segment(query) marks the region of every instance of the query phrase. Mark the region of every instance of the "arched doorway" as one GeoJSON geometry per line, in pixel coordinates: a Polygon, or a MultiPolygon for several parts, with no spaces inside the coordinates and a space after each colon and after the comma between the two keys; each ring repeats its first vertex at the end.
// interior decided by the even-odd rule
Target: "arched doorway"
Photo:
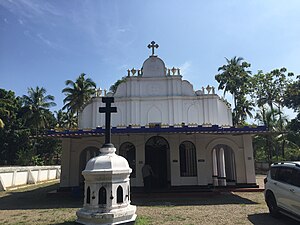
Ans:
{"type": "Polygon", "coordinates": [[[134,145],[130,142],[126,142],[121,145],[119,150],[119,154],[125,158],[126,158],[129,164],[129,166],[132,170],[132,172],[130,176],[131,178],[135,178],[136,176],[136,149],[134,145]]]}
{"type": "Polygon", "coordinates": [[[154,173],[154,176],[152,182],[152,188],[157,189],[167,188],[168,186],[168,182],[169,162],[168,164],[169,156],[168,158],[169,152],[169,144],[165,138],[159,136],[155,136],[153,137],[152,137],[146,142],[145,147],[145,164],[147,164],[151,166],[154,173]]]}
{"type": "Polygon", "coordinates": [[[82,176],[82,172],[85,168],[87,162],[92,158],[98,155],[99,153],[99,149],[95,147],[87,147],[80,153],[79,166],[79,186],[83,186],[84,184],[84,177],[82,176]]]}
{"type": "Polygon", "coordinates": [[[214,180],[214,185],[226,186],[229,185],[235,185],[236,183],[236,170],[235,155],[233,150],[230,146],[222,144],[219,144],[214,147],[212,151],[213,176],[214,180]]]}

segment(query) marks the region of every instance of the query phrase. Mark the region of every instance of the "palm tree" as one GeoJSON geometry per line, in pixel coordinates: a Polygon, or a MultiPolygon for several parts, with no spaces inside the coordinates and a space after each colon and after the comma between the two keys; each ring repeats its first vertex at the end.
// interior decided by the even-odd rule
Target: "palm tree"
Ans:
{"type": "Polygon", "coordinates": [[[37,86],[36,88],[28,88],[28,95],[23,95],[22,99],[24,107],[23,108],[24,115],[26,120],[26,124],[35,128],[37,133],[40,128],[44,128],[48,125],[48,121],[47,117],[49,114],[49,108],[56,105],[54,101],[54,96],[50,95],[46,95],[46,89],[42,87],[43,88],[41,88],[37,86]]]}
{"type": "Polygon", "coordinates": [[[54,112],[56,115],[56,126],[54,127],[59,128],[64,128],[64,122],[65,118],[64,120],[65,115],[64,117],[65,111],[64,113],[61,109],[57,111],[54,111],[54,112]]]}
{"type": "Polygon", "coordinates": [[[66,86],[70,86],[63,89],[62,91],[66,96],[64,100],[63,101],[64,105],[63,110],[65,109],[69,112],[74,114],[75,112],[78,117],[79,110],[80,111],[81,110],[85,103],[87,103],[91,98],[93,94],[95,94],[96,85],[94,81],[93,80],[89,78],[85,79],[86,74],[82,73],[76,80],[74,83],[72,80],[68,80],[65,82],[66,86]]]}
{"type": "Polygon", "coordinates": [[[60,109],[59,111],[55,111],[56,115],[57,125],[56,123],[56,128],[63,128],[67,129],[76,128],[77,126],[77,118],[74,114],[74,113],[69,112],[65,112],[60,109]]]}
{"type": "MultiPolygon", "coordinates": [[[[239,99],[241,99],[249,93],[249,88],[251,71],[245,69],[250,68],[250,64],[244,61],[243,57],[235,57],[229,60],[225,57],[227,64],[224,65],[218,68],[218,71],[221,72],[214,77],[219,84],[218,89],[220,90],[224,90],[224,97],[227,92],[233,95],[234,107],[234,124],[236,125],[237,121],[244,115],[239,115],[239,110],[237,108],[238,104],[242,105],[242,102],[238,102],[239,99]]],[[[245,108],[242,111],[250,111],[250,109],[245,109],[246,105],[241,108],[245,108]]],[[[249,103],[248,106],[252,106],[249,103]]]]}
{"type": "Polygon", "coordinates": [[[68,129],[77,128],[78,126],[78,119],[76,115],[75,114],[66,112],[64,116],[65,116],[64,119],[65,117],[64,126],[68,129]]]}
{"type": "Polygon", "coordinates": [[[243,124],[246,120],[248,115],[250,118],[254,118],[253,117],[252,111],[254,110],[254,103],[246,98],[246,97],[241,95],[237,97],[237,104],[236,108],[234,112],[236,115],[234,118],[237,120],[233,122],[236,124],[240,123],[243,124]]]}

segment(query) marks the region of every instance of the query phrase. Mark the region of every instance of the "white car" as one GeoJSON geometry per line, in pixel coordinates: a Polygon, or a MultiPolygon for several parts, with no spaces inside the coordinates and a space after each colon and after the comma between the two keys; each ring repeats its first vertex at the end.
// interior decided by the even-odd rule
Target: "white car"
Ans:
{"type": "Polygon", "coordinates": [[[265,183],[265,190],[264,192],[265,196],[265,200],[269,209],[270,214],[275,217],[281,213],[300,221],[300,162],[283,162],[272,164],[267,176],[264,181],[265,183]]]}

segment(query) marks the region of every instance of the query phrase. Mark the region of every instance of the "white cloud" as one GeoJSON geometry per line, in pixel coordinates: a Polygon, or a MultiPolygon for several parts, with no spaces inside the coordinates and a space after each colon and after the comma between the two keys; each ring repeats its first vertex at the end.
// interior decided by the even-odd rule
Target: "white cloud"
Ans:
{"type": "Polygon", "coordinates": [[[180,66],[181,74],[186,75],[184,76],[189,76],[191,72],[192,63],[191,61],[187,61],[185,62],[180,66]]]}
{"type": "Polygon", "coordinates": [[[57,47],[55,43],[52,42],[46,38],[40,33],[39,33],[35,36],[39,37],[37,38],[43,42],[43,43],[52,48],[56,48],[57,47]]]}
{"type": "Polygon", "coordinates": [[[28,0],[10,0],[8,1],[0,1],[0,5],[8,10],[12,13],[18,16],[34,19],[35,17],[39,17],[47,15],[55,16],[59,16],[63,14],[56,8],[48,2],[44,1],[28,0]]]}

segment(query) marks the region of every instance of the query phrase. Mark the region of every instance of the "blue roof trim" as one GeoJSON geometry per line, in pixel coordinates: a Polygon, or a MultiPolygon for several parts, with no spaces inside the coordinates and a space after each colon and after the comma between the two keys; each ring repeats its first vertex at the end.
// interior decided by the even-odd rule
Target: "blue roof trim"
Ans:
{"type": "MultiPolygon", "coordinates": [[[[158,126],[152,127],[147,127],[143,126],[139,127],[130,127],[132,126],[122,128],[118,127],[112,127],[111,134],[120,134],[141,133],[201,133],[206,134],[204,133],[215,134],[248,134],[263,133],[267,132],[267,127],[265,126],[250,127],[246,126],[241,128],[231,127],[220,127],[217,125],[213,125],[208,127],[199,125],[200,126],[182,126],[178,127],[174,126],[162,127],[158,126]]],[[[97,127],[99,128],[88,130],[68,130],[62,131],[50,130],[43,136],[56,137],[80,136],[86,136],[101,135],[105,133],[105,129],[101,127],[97,127]]]]}

